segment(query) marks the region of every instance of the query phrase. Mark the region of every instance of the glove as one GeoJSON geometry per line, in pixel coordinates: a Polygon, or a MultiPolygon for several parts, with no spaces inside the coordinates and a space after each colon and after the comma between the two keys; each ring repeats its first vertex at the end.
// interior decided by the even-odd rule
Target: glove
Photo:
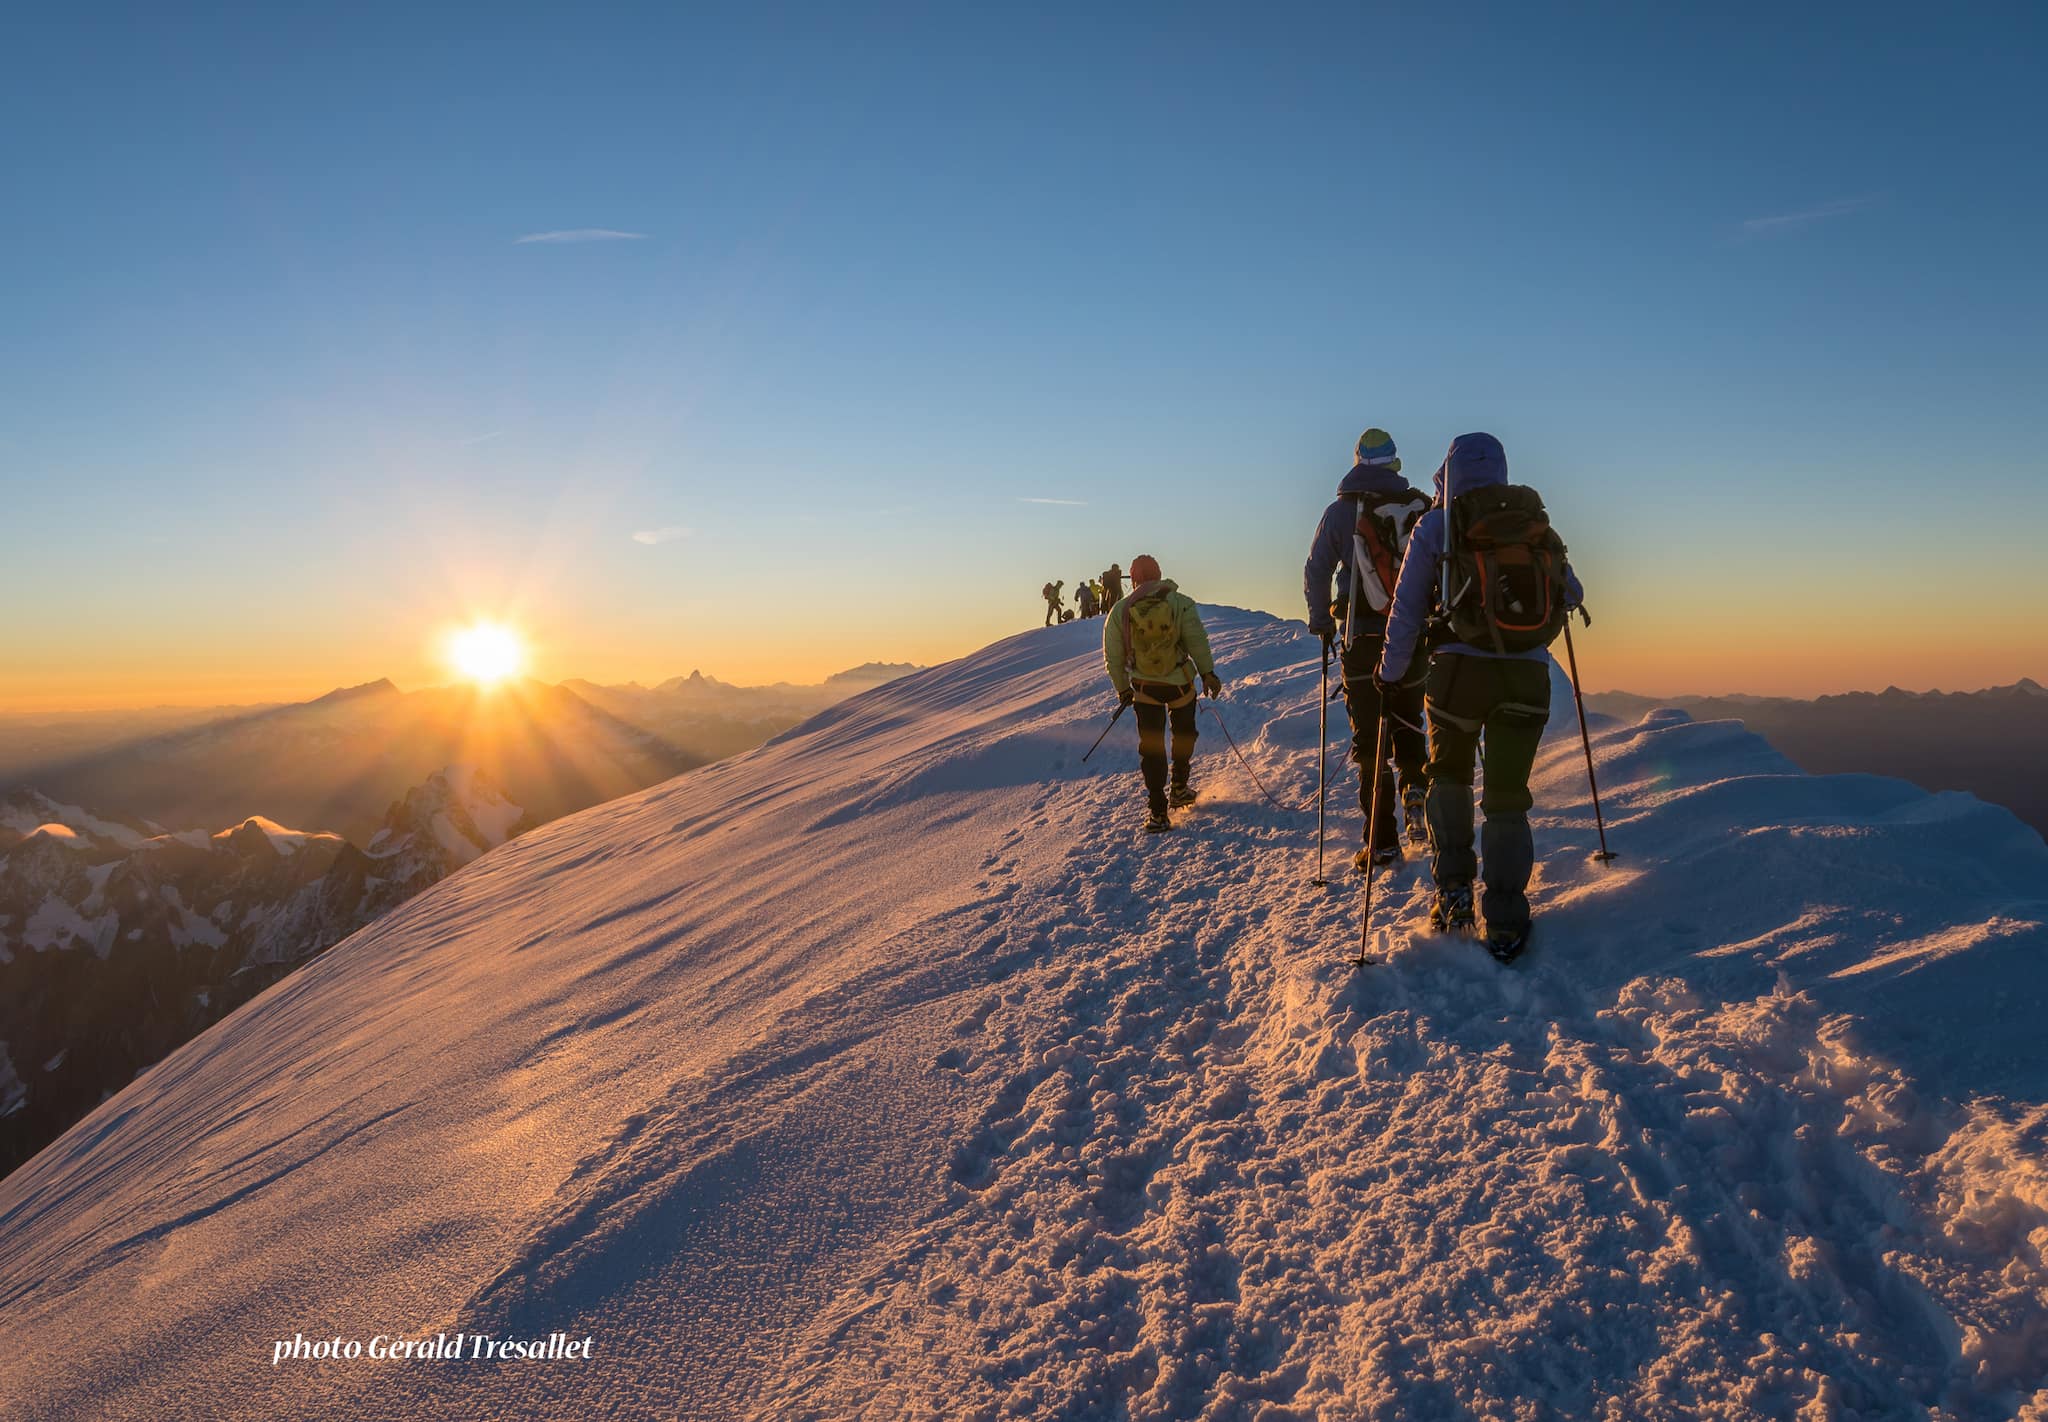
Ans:
{"type": "Polygon", "coordinates": [[[1134,691],[1129,687],[1125,687],[1118,691],[1118,702],[1120,708],[1128,708],[1134,701],[1134,691]]]}
{"type": "Polygon", "coordinates": [[[1223,686],[1222,680],[1214,671],[1201,674],[1205,691],[1211,700],[1220,697],[1223,686]]]}

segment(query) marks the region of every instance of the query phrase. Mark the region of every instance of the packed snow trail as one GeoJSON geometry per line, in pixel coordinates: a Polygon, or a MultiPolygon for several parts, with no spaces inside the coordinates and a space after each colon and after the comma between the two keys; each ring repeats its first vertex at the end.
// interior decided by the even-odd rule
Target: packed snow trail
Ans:
{"type": "MultiPolygon", "coordinates": [[[[2048,849],[2003,810],[1873,777],[1804,777],[1741,728],[1662,714],[1594,731],[1617,863],[1599,868],[1570,699],[1560,680],[1537,784],[1536,946],[1504,970],[1475,941],[1428,936],[1421,865],[1381,876],[1375,968],[1352,970],[1357,879],[1313,889],[1314,819],[1267,804],[1204,716],[1196,807],[1173,836],[1145,838],[1130,736],[1077,763],[1110,708],[1091,623],[1032,632],[847,702],[757,752],[545,827],[491,854],[342,945],[142,1077],[0,1187],[0,1416],[1256,1417],[2048,1416],[2048,1067],[2036,1042],[2048,986],[2048,849]],[[596,1338],[591,1364],[269,1363],[273,1339],[460,1330],[596,1338]]],[[[1313,796],[1318,653],[1296,624],[1211,609],[1228,722],[1257,773],[1285,799],[1313,796]]],[[[1330,843],[1341,854],[1360,826],[1333,736],[1330,843]]]]}

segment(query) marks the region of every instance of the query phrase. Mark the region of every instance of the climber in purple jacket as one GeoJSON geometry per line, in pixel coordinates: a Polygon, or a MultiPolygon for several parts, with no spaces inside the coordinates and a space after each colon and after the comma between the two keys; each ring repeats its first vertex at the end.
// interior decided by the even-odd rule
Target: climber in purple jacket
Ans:
{"type": "MultiPolygon", "coordinates": [[[[1473,884],[1484,862],[1483,908],[1488,949],[1505,962],[1526,947],[1531,921],[1526,889],[1534,863],[1529,777],[1549,712],[1552,660],[1545,646],[1506,651],[1457,639],[1446,629],[1423,658],[1424,635],[1441,612],[1440,593],[1446,556],[1446,515],[1452,501],[1473,490],[1499,486],[1523,496],[1540,512],[1540,497],[1510,485],[1504,448],[1491,434],[1473,433],[1454,439],[1435,479],[1436,505],[1416,522],[1408,538],[1375,678],[1381,687],[1424,686],[1430,738],[1426,810],[1437,896],[1430,922],[1439,930],[1466,928],[1475,923],[1473,884]],[[1485,745],[1484,827],[1475,856],[1472,782],[1481,739],[1485,745]]],[[[1563,604],[1557,615],[1584,602],[1580,582],[1567,563],[1562,566],[1563,604]]]]}

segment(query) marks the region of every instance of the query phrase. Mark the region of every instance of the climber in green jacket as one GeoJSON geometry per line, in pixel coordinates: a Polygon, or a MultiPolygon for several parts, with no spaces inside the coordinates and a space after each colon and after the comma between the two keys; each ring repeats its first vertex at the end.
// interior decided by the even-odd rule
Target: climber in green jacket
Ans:
{"type": "Polygon", "coordinates": [[[1106,669],[1122,705],[1133,706],[1139,734],[1140,765],[1148,797],[1147,833],[1171,830],[1169,807],[1191,806],[1196,797],[1190,782],[1191,759],[1196,739],[1196,678],[1212,699],[1222,691],[1206,633],[1193,600],[1180,592],[1175,582],[1162,577],[1156,558],[1142,554],[1130,565],[1134,588],[1106,614],[1103,644],[1106,669]],[[1168,785],[1167,728],[1171,725],[1171,789],[1168,785]]]}

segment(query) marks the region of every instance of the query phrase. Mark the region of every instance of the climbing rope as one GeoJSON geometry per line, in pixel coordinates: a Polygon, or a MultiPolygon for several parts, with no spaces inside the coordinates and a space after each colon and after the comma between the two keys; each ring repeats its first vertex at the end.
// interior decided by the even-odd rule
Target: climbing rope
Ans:
{"type": "Polygon", "coordinates": [[[1250,776],[1262,795],[1277,808],[1294,813],[1311,813],[1315,807],[1308,805],[1298,806],[1284,803],[1272,794],[1242,753],[1212,701],[1205,700],[1204,704],[1222,732],[1231,751],[1250,776]]]}

